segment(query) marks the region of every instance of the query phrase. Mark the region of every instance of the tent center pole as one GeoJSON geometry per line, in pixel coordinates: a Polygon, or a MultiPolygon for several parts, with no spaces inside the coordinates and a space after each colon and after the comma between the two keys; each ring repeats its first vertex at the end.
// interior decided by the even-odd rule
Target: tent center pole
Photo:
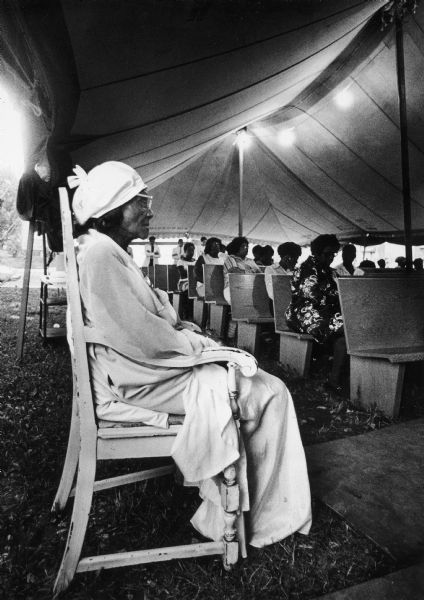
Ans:
{"type": "Polygon", "coordinates": [[[243,236],[243,174],[244,164],[243,143],[238,143],[239,159],[239,193],[238,216],[238,236],[241,237],[243,236]]]}
{"type": "Polygon", "coordinates": [[[403,198],[404,229],[405,241],[405,253],[407,270],[412,270],[412,254],[411,209],[410,181],[408,140],[407,119],[404,57],[403,30],[403,24],[402,17],[396,13],[396,54],[397,80],[399,100],[401,147],[402,182],[403,198]]]}

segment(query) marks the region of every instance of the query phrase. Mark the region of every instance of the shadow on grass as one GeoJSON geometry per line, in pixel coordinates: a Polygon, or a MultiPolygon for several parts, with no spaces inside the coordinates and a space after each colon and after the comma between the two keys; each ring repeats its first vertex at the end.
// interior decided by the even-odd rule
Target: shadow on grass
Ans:
{"type": "MultiPolygon", "coordinates": [[[[2,366],[2,388],[0,418],[0,544],[3,549],[0,558],[2,592],[7,599],[44,600],[49,598],[65,544],[71,506],[60,516],[51,515],[50,510],[65,454],[70,414],[71,392],[71,370],[65,343],[42,344],[37,332],[37,319],[29,320],[22,367],[15,364],[15,350],[19,291],[4,289],[0,292],[2,323],[0,354],[2,366]]],[[[110,600],[197,599],[308,599],[376,577],[395,569],[393,561],[361,533],[353,530],[344,520],[322,504],[313,502],[313,526],[309,537],[297,534],[262,550],[250,549],[248,559],[240,562],[231,573],[224,572],[219,558],[208,557],[126,568],[76,576],[69,589],[62,597],[66,600],[106,599],[110,600]]],[[[188,522],[199,502],[197,490],[179,487],[170,476],[161,480],[145,482],[99,493],[95,497],[83,555],[106,552],[189,543],[198,536],[188,522]]],[[[329,397],[322,388],[323,377],[316,375],[308,382],[289,378],[274,361],[262,365],[285,379],[293,394],[304,442],[308,444],[371,430],[383,424],[376,414],[358,413],[352,410],[345,399],[329,397]]],[[[35,315],[37,308],[37,293],[35,289],[30,295],[30,311],[35,315]]],[[[102,476],[114,474],[118,466],[101,466],[102,476]]],[[[120,466],[122,471],[129,470],[133,461],[125,461],[120,466]]]]}

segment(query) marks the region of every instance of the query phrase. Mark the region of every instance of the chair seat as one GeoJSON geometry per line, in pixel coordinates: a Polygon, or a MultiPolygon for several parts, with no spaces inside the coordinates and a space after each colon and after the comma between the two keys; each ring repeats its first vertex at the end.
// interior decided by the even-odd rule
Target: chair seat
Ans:
{"type": "Polygon", "coordinates": [[[127,426],[99,427],[98,432],[98,438],[104,439],[123,438],[146,437],[155,437],[176,436],[182,425],[170,425],[168,429],[149,426],[141,424],[134,424],[134,426],[126,427],[127,426]]]}
{"type": "MultiPolygon", "coordinates": [[[[99,429],[110,428],[127,428],[146,427],[150,427],[152,429],[166,430],[162,428],[157,428],[149,426],[142,422],[121,422],[98,419],[97,423],[99,429]]],[[[181,425],[184,421],[185,415],[179,415],[169,414],[168,422],[170,426],[177,425],[181,425]]]]}

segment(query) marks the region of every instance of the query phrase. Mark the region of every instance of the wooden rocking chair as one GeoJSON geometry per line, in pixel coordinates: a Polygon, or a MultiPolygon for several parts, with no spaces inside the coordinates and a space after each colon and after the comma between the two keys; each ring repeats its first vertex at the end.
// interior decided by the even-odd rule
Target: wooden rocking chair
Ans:
{"type": "MultiPolygon", "coordinates": [[[[221,496],[225,519],[222,541],[133,551],[80,558],[91,505],[93,492],[165,475],[176,470],[173,465],[165,466],[102,480],[95,481],[96,465],[97,460],[107,460],[169,456],[180,425],[171,425],[168,430],[144,425],[128,427],[121,425],[102,428],[96,420],[91,387],[86,343],[79,290],[78,276],[67,190],[60,187],[60,197],[67,282],[68,305],[70,309],[71,331],[73,346],[71,352],[73,375],[73,404],[68,446],[62,476],[53,505],[52,511],[63,511],[69,497],[74,496],[73,511],[66,546],[54,587],[55,597],[67,588],[75,573],[152,562],[206,555],[222,555],[224,568],[229,569],[238,561],[239,547],[242,557],[246,556],[243,515],[239,508],[239,494],[235,464],[224,469],[221,496]],[[76,486],[72,488],[76,471],[76,486]]],[[[257,370],[256,360],[248,353],[235,349],[216,348],[205,351],[200,358],[190,357],[166,362],[168,367],[179,366],[184,367],[213,362],[227,362],[229,398],[234,418],[238,419],[237,392],[235,382],[235,370],[239,367],[245,376],[252,376],[257,370]]]]}

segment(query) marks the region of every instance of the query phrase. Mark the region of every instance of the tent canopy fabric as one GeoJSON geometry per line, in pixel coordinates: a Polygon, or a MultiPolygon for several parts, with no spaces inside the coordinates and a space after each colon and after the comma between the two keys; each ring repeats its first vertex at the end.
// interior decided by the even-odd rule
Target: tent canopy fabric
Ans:
{"type": "MultiPolygon", "coordinates": [[[[30,125],[35,139],[30,157],[47,135],[52,158],[70,153],[72,161],[88,169],[105,160],[123,160],[138,170],[155,194],[152,232],[162,235],[217,235],[227,239],[237,233],[238,203],[238,158],[234,132],[247,125],[252,144],[245,152],[244,175],[244,233],[254,240],[278,243],[290,240],[305,244],[320,233],[334,233],[344,239],[401,238],[403,229],[399,122],[393,29],[381,31],[380,13],[385,3],[379,0],[265,1],[253,3],[134,0],[39,0],[35,2],[4,0],[0,12],[7,43],[0,43],[1,75],[31,115],[30,125]],[[334,93],[348,87],[354,99],[351,109],[342,110],[334,106],[334,93]],[[277,141],[281,128],[291,128],[297,138],[292,146],[284,147],[277,141]]],[[[405,54],[411,169],[413,227],[418,237],[424,228],[423,154],[424,150],[423,95],[424,10],[405,22],[405,54]]]]}

